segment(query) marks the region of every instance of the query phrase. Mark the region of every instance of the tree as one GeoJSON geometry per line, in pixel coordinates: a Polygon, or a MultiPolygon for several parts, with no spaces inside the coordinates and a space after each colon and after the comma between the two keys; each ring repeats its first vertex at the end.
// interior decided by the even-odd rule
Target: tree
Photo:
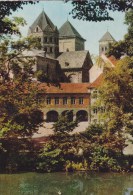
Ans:
{"type": "Polygon", "coordinates": [[[72,1],[73,8],[71,12],[71,13],[73,16],[73,18],[76,18],[80,20],[92,21],[96,21],[113,20],[113,18],[109,15],[109,11],[119,11],[124,12],[130,9],[131,8],[133,8],[133,5],[132,0],[121,0],[117,1],[113,0],[81,0],[79,1],[72,1]]]}
{"type": "Polygon", "coordinates": [[[20,8],[21,9],[23,9],[23,5],[26,5],[30,3],[30,4],[34,4],[34,2],[32,1],[14,1],[10,2],[4,1],[6,2],[0,2],[0,24],[1,28],[0,30],[0,34],[8,33],[9,34],[15,34],[19,33],[18,29],[18,25],[14,19],[12,20],[10,20],[6,17],[10,15],[11,15],[13,11],[15,11],[20,8]]]}
{"type": "Polygon", "coordinates": [[[107,53],[108,57],[109,56],[113,55],[114,56],[118,59],[123,55],[133,56],[133,20],[132,22],[133,14],[133,9],[130,9],[127,13],[126,11],[125,20],[125,24],[129,25],[128,26],[128,33],[125,35],[124,40],[122,40],[111,45],[108,52],[107,53]]]}
{"type": "Polygon", "coordinates": [[[104,79],[101,87],[99,91],[100,95],[99,96],[99,104],[101,104],[105,106],[105,111],[104,115],[105,119],[105,123],[107,130],[113,134],[116,133],[123,137],[123,133],[128,132],[133,135],[133,122],[132,124],[133,118],[133,89],[133,59],[129,57],[124,57],[123,59],[119,60],[113,68],[109,67],[105,68],[104,79]]]}
{"type": "MultiPolygon", "coordinates": [[[[7,35],[2,35],[0,42],[0,108],[1,106],[0,115],[0,136],[18,137],[31,136],[34,132],[38,130],[39,125],[43,122],[42,113],[39,109],[40,109],[40,105],[36,103],[37,96],[39,92],[38,85],[32,82],[32,78],[34,74],[32,67],[34,63],[34,59],[27,57],[27,58],[23,56],[23,51],[28,50],[38,45],[36,39],[37,38],[30,37],[18,39],[17,41],[14,41],[11,36],[7,35]]],[[[14,18],[15,25],[22,24],[22,25],[26,22],[21,18],[14,18]]],[[[19,35],[20,33],[18,28],[19,35]]]]}
{"type": "Polygon", "coordinates": [[[59,134],[65,135],[73,131],[75,127],[79,126],[78,125],[78,123],[75,119],[75,121],[70,121],[69,117],[72,113],[72,111],[68,111],[65,115],[66,116],[60,116],[58,120],[53,126],[54,133],[58,135],[59,134]]]}
{"type": "MultiPolygon", "coordinates": [[[[109,12],[110,10],[115,11],[119,11],[124,12],[130,9],[131,8],[133,8],[132,0],[121,0],[117,1],[111,0],[96,0],[98,1],[90,0],[82,0],[78,1],[72,1],[73,10],[70,12],[72,14],[73,18],[76,18],[80,20],[92,21],[96,21],[113,20],[113,19],[109,14],[109,12]]],[[[23,5],[31,4],[35,4],[35,2],[33,1],[10,1],[6,2],[0,2],[0,27],[1,25],[0,33],[8,33],[12,34],[16,33],[13,29],[13,27],[16,27],[15,24],[5,20],[5,17],[8,16],[18,9],[23,9],[23,5]]],[[[64,1],[66,2],[70,1],[68,0],[64,1]]]]}

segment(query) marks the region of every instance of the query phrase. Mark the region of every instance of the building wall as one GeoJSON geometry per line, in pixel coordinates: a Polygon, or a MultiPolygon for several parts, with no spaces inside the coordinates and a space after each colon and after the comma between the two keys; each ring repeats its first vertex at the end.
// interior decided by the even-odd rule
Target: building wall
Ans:
{"type": "Polygon", "coordinates": [[[82,70],[74,70],[68,69],[70,70],[64,70],[64,72],[67,77],[71,83],[82,83],[82,70]]]}
{"type": "Polygon", "coordinates": [[[75,51],[75,38],[71,38],[67,39],[59,39],[59,52],[73,51],[75,51]]]}
{"type": "Polygon", "coordinates": [[[74,51],[79,51],[84,50],[84,41],[78,38],[63,38],[65,39],[60,38],[59,41],[59,52],[74,51]]]}
{"type": "Polygon", "coordinates": [[[41,42],[42,50],[46,51],[48,55],[49,54],[51,57],[56,58],[59,54],[59,34],[58,30],[52,31],[51,28],[47,27],[44,32],[37,26],[34,31],[34,32],[31,33],[30,30],[28,34],[31,35],[31,34],[38,37],[40,42],[41,42]],[[37,31],[36,29],[37,27],[37,31]]]}
{"type": "Polygon", "coordinates": [[[66,79],[65,75],[61,69],[61,68],[58,61],[53,59],[41,57],[37,57],[36,63],[37,65],[37,71],[42,70],[46,73],[47,77],[52,81],[64,82],[65,80],[67,83],[67,77],[66,79]]]}
{"type": "Polygon", "coordinates": [[[44,114],[44,117],[46,120],[47,114],[49,111],[55,111],[59,114],[58,115],[62,114],[63,111],[73,111],[74,118],[72,119],[76,119],[76,115],[78,111],[84,111],[88,113],[88,120],[90,120],[89,113],[90,101],[89,94],[46,94],[41,97],[41,101],[43,101],[43,104],[44,108],[42,110],[44,114]],[[58,97],[59,97],[59,104],[55,104],[55,98],[58,97]],[[63,98],[66,97],[67,99],[67,104],[64,105],[63,102],[63,98]],[[71,101],[71,97],[74,97],[75,99],[75,104],[72,104],[71,101]],[[51,98],[51,104],[47,104],[47,98],[51,97],[49,98],[51,98]],[[83,104],[79,104],[79,98],[83,97],[81,98],[83,98],[83,104]]]}
{"type": "Polygon", "coordinates": [[[103,74],[103,66],[98,66],[100,65],[96,63],[96,65],[95,63],[89,71],[89,73],[90,83],[94,82],[101,74],[102,72],[103,74]]]}
{"type": "Polygon", "coordinates": [[[106,53],[109,48],[109,45],[115,42],[116,41],[101,41],[103,42],[99,42],[99,55],[104,54],[106,53]]]}
{"type": "Polygon", "coordinates": [[[75,51],[81,51],[85,49],[84,46],[84,41],[80,39],[76,38],[75,41],[75,51]]]}

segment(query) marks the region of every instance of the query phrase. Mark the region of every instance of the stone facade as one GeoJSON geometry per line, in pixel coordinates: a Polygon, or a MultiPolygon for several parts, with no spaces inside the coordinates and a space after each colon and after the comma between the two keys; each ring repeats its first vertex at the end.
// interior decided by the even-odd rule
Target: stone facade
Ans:
{"type": "Polygon", "coordinates": [[[62,39],[60,37],[59,42],[59,52],[63,52],[74,51],[80,51],[84,50],[84,43],[81,39],[75,38],[68,38],[64,39],[66,38],[62,39]]]}
{"type": "Polygon", "coordinates": [[[68,39],[59,39],[59,52],[66,52],[71,51],[75,51],[75,38],[70,38],[68,39]]]}
{"type": "Polygon", "coordinates": [[[69,21],[66,21],[59,30],[59,52],[74,51],[80,51],[85,49],[84,46],[85,39],[82,38],[82,37],[72,25],[69,21]]]}
{"type": "Polygon", "coordinates": [[[42,109],[42,110],[44,114],[44,119],[48,122],[54,122],[58,120],[59,115],[62,115],[66,113],[66,112],[70,112],[71,113],[70,116],[71,121],[75,119],[78,119],[83,122],[84,121],[89,121],[90,119],[90,113],[89,115],[90,108],[89,110],[90,104],[90,95],[88,92],[89,83],[64,83],[60,83],[60,85],[58,86],[42,84],[42,93],[39,101],[42,101],[44,105],[44,109],[42,109]],[[43,89],[45,93],[43,95],[43,89]]]}
{"type": "Polygon", "coordinates": [[[89,82],[90,80],[89,75],[89,71],[93,64],[90,56],[89,51],[73,51],[71,52],[65,52],[60,55],[57,59],[59,60],[59,65],[60,63],[61,68],[69,80],[70,82],[75,83],[82,83],[89,82]]]}
{"type": "Polygon", "coordinates": [[[60,66],[58,60],[48,58],[40,57],[38,56],[36,60],[36,64],[37,68],[36,69],[37,71],[42,70],[45,72],[48,79],[53,82],[55,81],[56,82],[67,82],[67,79],[60,66]]]}
{"type": "Polygon", "coordinates": [[[107,54],[106,53],[109,48],[110,44],[117,42],[115,40],[109,32],[107,31],[99,41],[99,55],[103,54],[107,54]]]}
{"type": "Polygon", "coordinates": [[[30,34],[37,36],[39,41],[40,41],[42,46],[42,50],[46,51],[51,57],[56,58],[58,56],[59,52],[59,33],[57,28],[51,21],[44,11],[43,11],[34,22],[29,28],[29,30],[28,35],[32,35],[30,34]]]}

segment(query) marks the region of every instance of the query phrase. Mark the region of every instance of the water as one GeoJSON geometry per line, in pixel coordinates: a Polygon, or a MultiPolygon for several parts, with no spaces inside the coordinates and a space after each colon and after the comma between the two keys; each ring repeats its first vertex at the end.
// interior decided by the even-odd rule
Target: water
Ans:
{"type": "Polygon", "coordinates": [[[83,173],[77,172],[79,173],[47,173],[43,174],[35,173],[13,174],[12,175],[4,174],[0,174],[0,195],[133,195],[133,173],[120,174],[106,173],[83,173]]]}

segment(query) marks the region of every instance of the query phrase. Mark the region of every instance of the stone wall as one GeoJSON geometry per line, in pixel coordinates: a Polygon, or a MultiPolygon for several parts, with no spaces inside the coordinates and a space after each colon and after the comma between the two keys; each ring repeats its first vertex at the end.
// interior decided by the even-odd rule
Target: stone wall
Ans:
{"type": "Polygon", "coordinates": [[[37,57],[37,71],[41,70],[45,71],[46,74],[51,81],[54,81],[63,82],[67,81],[67,79],[65,75],[61,69],[61,68],[58,61],[53,59],[41,57],[37,57]]]}
{"type": "Polygon", "coordinates": [[[59,52],[73,51],[75,51],[75,38],[70,38],[72,39],[68,38],[70,39],[60,39],[59,42],[59,52]]]}
{"type": "Polygon", "coordinates": [[[80,51],[85,49],[84,46],[84,41],[80,39],[76,38],[75,41],[75,51],[80,51]]]}

